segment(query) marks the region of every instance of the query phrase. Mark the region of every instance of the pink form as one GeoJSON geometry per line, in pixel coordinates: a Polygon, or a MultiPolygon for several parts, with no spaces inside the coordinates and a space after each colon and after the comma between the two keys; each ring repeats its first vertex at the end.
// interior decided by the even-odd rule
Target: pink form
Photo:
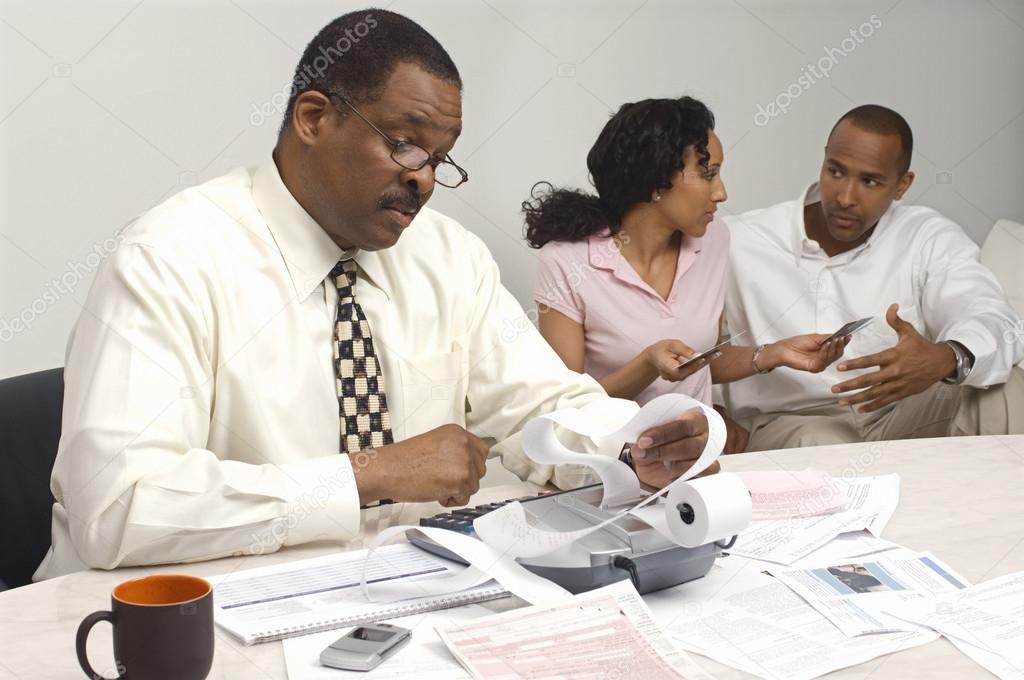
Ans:
{"type": "Polygon", "coordinates": [[[847,495],[833,480],[826,471],[807,469],[802,471],[788,471],[784,470],[740,472],[736,473],[748,487],[752,501],[752,521],[779,520],[828,514],[843,509],[848,503],[847,495]]]}
{"type": "Polygon", "coordinates": [[[662,635],[645,604],[628,580],[574,598],[563,604],[549,607],[535,606],[503,613],[455,626],[438,629],[439,635],[460,662],[477,678],[606,678],[610,676],[642,678],[649,680],[708,677],[684,652],[676,649],[667,636],[662,635]]]}

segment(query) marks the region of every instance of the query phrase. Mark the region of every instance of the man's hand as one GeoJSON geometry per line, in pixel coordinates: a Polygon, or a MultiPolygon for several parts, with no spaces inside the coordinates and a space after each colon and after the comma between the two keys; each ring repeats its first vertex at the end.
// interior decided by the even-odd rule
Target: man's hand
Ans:
{"type": "Polygon", "coordinates": [[[660,377],[668,381],[680,381],[702,369],[722,353],[718,352],[705,358],[693,362],[679,369],[680,364],[698,353],[679,340],[667,339],[658,342],[644,349],[644,356],[660,377]]]}
{"type": "Polygon", "coordinates": [[[861,413],[868,413],[905,398],[921,392],[952,373],[956,367],[956,357],[952,349],[944,343],[932,343],[918,333],[911,324],[901,319],[897,314],[898,304],[891,304],[887,311],[886,320],[898,335],[898,341],[893,347],[874,354],[843,362],[838,367],[839,372],[876,366],[881,369],[840,383],[832,387],[832,393],[841,393],[864,388],[868,388],[854,395],[844,397],[837,402],[841,405],[865,404],[857,410],[861,413]]]}
{"type": "Polygon", "coordinates": [[[725,455],[745,452],[749,441],[750,432],[734,420],[727,414],[724,407],[716,404],[714,408],[722,418],[726,426],[727,436],[725,445],[722,452],[725,455]]]}
{"type": "Polygon", "coordinates": [[[376,455],[353,455],[353,466],[362,505],[386,498],[401,502],[424,502],[437,501],[447,507],[467,505],[471,496],[479,489],[479,482],[486,472],[487,445],[479,438],[457,425],[449,424],[397,443],[374,450],[376,455]],[[362,459],[364,466],[357,465],[362,459]]]}
{"type": "MultiPolygon", "coordinates": [[[[666,486],[688,470],[698,458],[706,445],[708,436],[707,419],[700,410],[688,410],[671,422],[655,427],[643,432],[631,449],[638,476],[643,483],[659,488],[666,486]]],[[[712,474],[718,471],[717,462],[703,474],[712,474]]]]}
{"type": "Polygon", "coordinates": [[[841,357],[851,337],[847,336],[826,342],[830,336],[826,334],[807,334],[783,339],[767,346],[758,360],[759,369],[768,369],[783,366],[802,371],[817,373],[822,371],[835,361],[841,357]]]}

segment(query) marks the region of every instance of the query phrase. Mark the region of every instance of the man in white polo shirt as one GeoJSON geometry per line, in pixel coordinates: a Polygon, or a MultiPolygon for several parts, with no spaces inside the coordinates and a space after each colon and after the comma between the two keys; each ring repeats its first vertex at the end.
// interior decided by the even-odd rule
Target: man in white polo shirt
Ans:
{"type": "MultiPolygon", "coordinates": [[[[1007,399],[1023,399],[1024,374],[1014,366],[1024,358],[1024,342],[1012,331],[1019,322],[994,276],[978,261],[979,249],[955,223],[929,208],[898,203],[915,178],[909,170],[913,136],[907,123],[896,111],[868,104],[851,110],[838,121],[828,139],[819,182],[810,186],[799,199],[726,219],[732,235],[730,279],[726,302],[727,323],[732,331],[747,329],[760,344],[806,331],[833,332],[852,320],[875,316],[868,326],[853,335],[843,360],[820,373],[781,372],[729,385],[724,391],[732,413],[750,432],[749,451],[857,441],[968,434],[980,429],[976,390],[957,387],[1004,390],[1007,399]]],[[[1004,417],[991,429],[1012,430],[1013,409],[1005,409],[1004,417]]]]}

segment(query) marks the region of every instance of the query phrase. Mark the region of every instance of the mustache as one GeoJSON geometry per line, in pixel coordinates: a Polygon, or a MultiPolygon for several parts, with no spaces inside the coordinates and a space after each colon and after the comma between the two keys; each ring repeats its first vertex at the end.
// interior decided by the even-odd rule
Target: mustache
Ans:
{"type": "Polygon", "coordinates": [[[378,209],[392,208],[405,212],[417,212],[422,208],[423,202],[417,194],[410,192],[391,191],[384,194],[378,199],[377,206],[378,209]]]}

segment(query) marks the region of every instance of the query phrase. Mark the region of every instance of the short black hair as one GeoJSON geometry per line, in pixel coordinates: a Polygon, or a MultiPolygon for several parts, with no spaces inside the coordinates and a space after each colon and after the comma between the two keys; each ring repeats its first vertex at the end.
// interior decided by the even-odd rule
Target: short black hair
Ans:
{"type": "Polygon", "coordinates": [[[624,104],[603,128],[587,157],[587,167],[597,195],[569,189],[556,189],[546,182],[538,183],[531,192],[531,200],[522,204],[526,225],[526,239],[531,247],[538,248],[551,241],[580,241],[607,228],[613,235],[620,230],[622,218],[633,206],[650,201],[655,191],[672,188],[672,176],[684,168],[684,154],[691,149],[704,169],[711,158],[708,151],[709,133],[715,126],[714,116],[705,104],[687,95],[676,99],[650,99],[624,104]]]}
{"type": "Polygon", "coordinates": [[[911,129],[904,117],[895,111],[880,105],[869,104],[856,107],[842,116],[833,127],[829,138],[842,121],[848,121],[857,128],[867,132],[883,135],[898,135],[901,141],[900,176],[904,175],[910,168],[913,148],[913,137],[911,129]]]}
{"type": "Polygon", "coordinates": [[[450,56],[437,40],[418,24],[405,16],[376,7],[345,13],[322,28],[305,49],[296,68],[280,134],[288,128],[297,97],[310,90],[326,93],[340,90],[353,105],[374,101],[382,95],[384,86],[398,64],[408,62],[416,64],[429,73],[462,88],[461,76],[450,56]]]}

